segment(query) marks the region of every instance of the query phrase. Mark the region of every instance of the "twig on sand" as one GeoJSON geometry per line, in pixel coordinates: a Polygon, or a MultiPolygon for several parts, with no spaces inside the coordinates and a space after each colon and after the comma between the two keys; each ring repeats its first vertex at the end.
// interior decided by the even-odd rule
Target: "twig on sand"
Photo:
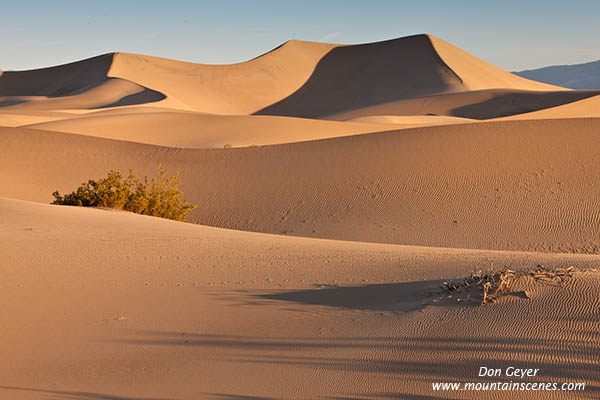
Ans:
{"type": "Polygon", "coordinates": [[[566,279],[571,277],[574,270],[572,266],[564,268],[560,267],[550,268],[539,265],[532,271],[516,271],[506,268],[496,273],[495,272],[483,273],[481,270],[472,272],[469,276],[465,278],[460,282],[445,281],[441,287],[446,290],[449,296],[448,297],[460,296],[464,294],[464,297],[457,297],[457,301],[461,302],[464,300],[471,301],[472,297],[471,290],[478,290],[481,297],[480,305],[484,305],[494,302],[504,294],[508,292],[512,284],[516,278],[527,276],[539,281],[560,286],[564,283],[566,279]]]}

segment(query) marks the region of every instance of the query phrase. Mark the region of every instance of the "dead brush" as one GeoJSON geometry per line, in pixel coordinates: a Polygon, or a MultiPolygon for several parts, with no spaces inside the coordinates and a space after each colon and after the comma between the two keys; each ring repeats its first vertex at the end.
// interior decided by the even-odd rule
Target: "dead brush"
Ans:
{"type": "Polygon", "coordinates": [[[472,272],[470,275],[457,282],[447,281],[443,283],[442,287],[448,294],[448,298],[457,298],[457,302],[467,301],[471,302],[473,292],[480,294],[480,304],[483,305],[494,302],[508,292],[515,279],[521,277],[531,277],[537,282],[541,282],[560,286],[564,283],[566,279],[571,277],[575,267],[568,267],[564,268],[560,267],[550,268],[539,265],[532,271],[516,271],[505,268],[499,272],[493,272],[485,273],[480,270],[472,272]]]}

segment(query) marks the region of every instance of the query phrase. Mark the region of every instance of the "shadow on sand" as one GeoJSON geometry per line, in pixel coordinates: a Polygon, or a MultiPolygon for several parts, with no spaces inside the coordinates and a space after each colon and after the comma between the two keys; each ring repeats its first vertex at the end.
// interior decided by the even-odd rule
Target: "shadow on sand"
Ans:
{"type": "MultiPolygon", "coordinates": [[[[479,366],[484,365],[504,370],[508,367],[523,364],[515,361],[516,357],[532,368],[539,368],[542,374],[534,380],[546,382],[585,382],[585,396],[600,397],[599,375],[593,365],[600,356],[600,350],[595,342],[584,341],[577,337],[568,340],[509,337],[408,337],[270,337],[217,335],[182,332],[139,332],[135,337],[120,343],[141,346],[162,346],[220,350],[224,352],[222,360],[231,362],[264,365],[276,368],[297,368],[365,374],[382,374],[392,377],[400,382],[410,381],[428,387],[433,379],[448,382],[459,382],[508,381],[512,378],[481,378],[477,376],[479,366]],[[428,359],[433,354],[438,361],[428,359]]],[[[435,397],[400,393],[360,393],[342,394],[350,399],[435,399],[435,397]]],[[[213,394],[216,399],[266,399],[262,397],[247,397],[223,394],[213,394]]]]}
{"type": "MultiPolygon", "coordinates": [[[[12,386],[0,386],[0,390],[7,394],[11,391],[16,391],[36,393],[46,399],[67,400],[175,400],[175,399],[140,397],[129,397],[91,392],[75,391],[65,391],[44,389],[12,386]]],[[[2,396],[2,398],[11,398],[2,396]]]]}
{"type": "MultiPolygon", "coordinates": [[[[0,98],[6,98],[0,101],[0,108],[36,101],[31,99],[15,99],[10,97],[39,97],[51,99],[67,97],[84,93],[112,80],[125,80],[120,78],[109,77],[108,74],[114,60],[114,54],[110,53],[71,63],[53,67],[24,71],[10,71],[0,74],[0,98]]],[[[92,108],[107,108],[157,102],[167,97],[162,93],[142,86],[144,89],[138,93],[126,96],[110,104],[92,108]]]]}
{"type": "MultiPolygon", "coordinates": [[[[340,396],[332,397],[318,397],[318,399],[327,400],[381,400],[385,399],[392,400],[396,399],[409,400],[443,400],[447,398],[406,394],[400,393],[368,393],[370,394],[356,395],[349,395],[341,397],[340,396]]],[[[214,400],[275,400],[278,398],[271,397],[253,396],[218,393],[207,393],[207,398],[214,400]]]]}
{"type": "MultiPolygon", "coordinates": [[[[135,332],[120,343],[137,346],[164,346],[202,352],[208,349],[221,354],[220,359],[228,362],[268,366],[270,368],[293,368],[361,374],[381,374],[401,382],[410,381],[426,389],[432,380],[450,382],[510,381],[508,377],[478,378],[478,368],[483,365],[504,370],[508,367],[520,366],[539,369],[541,373],[535,380],[542,382],[585,382],[585,396],[600,397],[599,375],[596,367],[600,354],[600,348],[597,343],[598,331],[575,331],[563,338],[541,338],[534,333],[525,335],[518,331],[500,336],[491,331],[474,335],[462,335],[458,332],[430,333],[426,336],[416,336],[405,333],[397,336],[321,336],[287,337],[224,335],[186,332],[146,331],[135,332]]],[[[414,310],[439,295],[441,280],[390,284],[374,284],[355,287],[321,287],[313,289],[279,291],[275,293],[263,293],[243,292],[249,304],[270,307],[270,302],[328,306],[346,309],[377,311],[401,311],[414,310]]],[[[435,397],[385,391],[385,393],[342,393],[340,398],[357,399],[435,399],[435,397]]],[[[217,399],[261,399],[261,397],[240,397],[235,395],[215,394],[217,399]]],[[[453,307],[470,306],[451,300],[438,303],[453,307]]],[[[472,303],[470,308],[464,309],[468,313],[478,308],[477,303],[472,303]]],[[[439,330],[444,330],[443,319],[439,324],[439,330]]]]}
{"type": "Polygon", "coordinates": [[[310,305],[319,305],[342,308],[362,310],[383,311],[412,311],[431,303],[443,295],[442,285],[444,280],[431,280],[426,281],[380,284],[372,284],[357,286],[324,286],[313,289],[286,291],[271,293],[256,294],[252,296],[258,299],[280,301],[310,305]]]}
{"type": "Polygon", "coordinates": [[[521,114],[540,110],[558,106],[600,95],[600,91],[593,91],[576,91],[566,92],[562,91],[552,92],[544,92],[514,91],[514,93],[500,94],[484,101],[455,108],[451,112],[452,116],[481,120],[521,114]]]}
{"type": "MultiPolygon", "coordinates": [[[[428,104],[432,101],[427,97],[452,93],[458,93],[464,90],[463,81],[439,56],[430,39],[425,35],[415,35],[398,39],[360,45],[335,47],[322,57],[305,83],[290,95],[253,113],[257,115],[268,115],[310,118],[325,118],[329,115],[375,106],[406,99],[419,99],[419,115],[437,112],[428,104]]],[[[600,94],[600,91],[530,91],[515,89],[502,90],[506,94],[494,94],[498,89],[482,89],[493,94],[492,99],[483,101],[473,99],[471,104],[455,108],[449,115],[482,120],[534,111],[569,103],[600,94]]]]}
{"type": "Polygon", "coordinates": [[[344,46],[334,48],[321,58],[310,77],[296,92],[281,100],[256,112],[257,115],[275,115],[314,118],[346,110],[370,106],[400,99],[415,97],[444,92],[450,89],[449,81],[457,85],[461,79],[452,72],[440,73],[441,60],[433,48],[430,39],[425,35],[416,35],[404,38],[348,47],[344,46]],[[410,52],[410,58],[405,55],[410,52]]]}

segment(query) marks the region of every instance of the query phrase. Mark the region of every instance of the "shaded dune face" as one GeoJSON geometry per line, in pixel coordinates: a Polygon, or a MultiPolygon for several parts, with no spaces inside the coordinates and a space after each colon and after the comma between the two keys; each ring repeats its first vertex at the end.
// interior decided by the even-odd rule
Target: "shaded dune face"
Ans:
{"type": "Polygon", "coordinates": [[[462,81],[439,57],[427,36],[420,35],[397,40],[393,40],[372,44],[353,46],[340,46],[333,49],[320,60],[307,82],[294,93],[282,100],[257,112],[260,115],[283,115],[313,118],[345,110],[366,107],[395,100],[446,92],[460,90],[462,81]]]}
{"type": "MultiPolygon", "coordinates": [[[[421,115],[437,115],[472,119],[477,120],[485,120],[543,110],[576,102],[588,98],[600,95],[600,91],[540,91],[509,89],[486,89],[484,90],[465,91],[454,93],[449,93],[392,101],[371,106],[354,109],[328,115],[323,118],[334,120],[345,120],[382,115],[410,116],[421,115]]],[[[569,113],[564,113],[562,117],[568,117],[569,113]]]]}
{"type": "Polygon", "coordinates": [[[22,110],[45,110],[78,108],[83,109],[106,108],[156,102],[165,99],[166,95],[127,80],[109,77],[108,72],[113,64],[114,54],[106,54],[81,61],[60,66],[28,71],[6,72],[0,75],[0,107],[10,107],[22,110]]]}
{"type": "Polygon", "coordinates": [[[570,103],[595,96],[600,95],[600,91],[568,92],[542,92],[544,93],[514,91],[496,96],[492,96],[487,100],[454,108],[451,112],[451,116],[483,120],[521,114],[554,107],[570,103]]]}
{"type": "Polygon", "coordinates": [[[107,80],[107,74],[113,62],[114,54],[107,54],[59,66],[26,71],[14,71],[4,72],[0,77],[0,96],[36,96],[57,97],[77,94],[90,88],[99,85],[107,80]]]}
{"type": "Polygon", "coordinates": [[[434,106],[411,111],[417,115],[434,114],[480,119],[486,119],[542,109],[574,101],[582,97],[557,87],[527,80],[496,68],[447,43],[429,35],[416,35],[408,37],[363,45],[338,45],[298,41],[290,41],[263,55],[243,63],[227,65],[204,65],[126,53],[112,53],[65,65],[29,71],[7,72],[0,76],[0,108],[11,110],[42,110],[89,109],[158,103],[173,109],[225,115],[268,115],[334,119],[340,114],[355,113],[348,118],[378,115],[406,115],[413,107],[405,102],[447,103],[449,94],[480,92],[479,96],[454,97],[451,101],[460,103],[443,111],[434,106]],[[393,110],[396,101],[403,110],[393,110]],[[532,97],[522,91],[532,91],[532,97]],[[543,97],[540,91],[549,91],[543,97]]]}

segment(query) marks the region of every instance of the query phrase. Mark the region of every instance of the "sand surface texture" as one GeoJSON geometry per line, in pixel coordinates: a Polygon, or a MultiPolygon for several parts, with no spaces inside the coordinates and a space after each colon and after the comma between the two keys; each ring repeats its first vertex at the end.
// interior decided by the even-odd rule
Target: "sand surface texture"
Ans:
{"type": "Polygon", "coordinates": [[[61,66],[0,74],[0,343],[0,399],[148,400],[169,399],[598,399],[600,393],[600,92],[571,90],[531,81],[505,72],[437,38],[419,35],[372,44],[346,45],[291,41],[253,60],[231,65],[202,65],[135,54],[113,53],[61,66]],[[69,192],[86,180],[104,177],[110,169],[154,176],[158,162],[169,171],[179,171],[184,195],[198,207],[184,223],[113,210],[50,205],[53,191],[69,192]],[[550,268],[576,267],[562,284],[526,277],[515,280],[507,295],[486,306],[449,296],[442,283],[461,280],[475,270],[531,270],[540,265],[550,268]],[[435,382],[512,382],[585,382],[585,391],[433,391],[435,382]],[[540,369],[536,377],[477,377],[481,367],[540,369]]]}

